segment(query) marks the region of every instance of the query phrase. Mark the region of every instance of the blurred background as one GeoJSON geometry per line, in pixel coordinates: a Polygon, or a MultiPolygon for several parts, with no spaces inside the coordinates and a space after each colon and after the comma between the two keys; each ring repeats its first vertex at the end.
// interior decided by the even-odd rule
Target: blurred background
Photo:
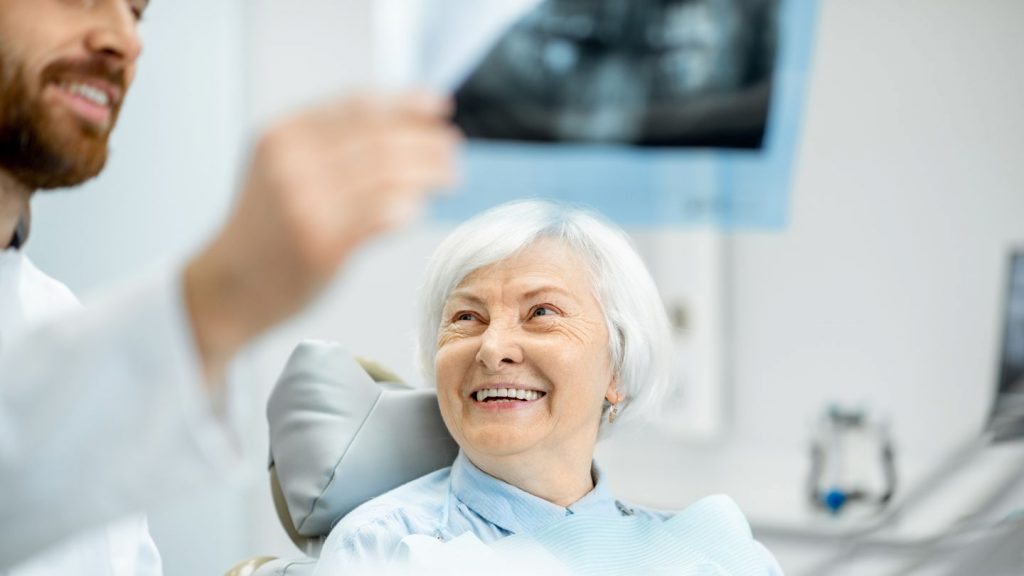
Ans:
{"type": "MultiPolygon", "coordinates": [[[[782,218],[762,226],[629,225],[684,333],[680,355],[698,363],[688,421],[633,431],[600,447],[599,459],[625,499],[672,508],[717,491],[731,494],[749,516],[757,537],[775,552],[787,573],[899,573],[908,552],[890,542],[851,550],[849,537],[867,524],[814,514],[807,505],[810,446],[822,413],[831,405],[850,407],[887,422],[903,490],[912,491],[944,457],[980,434],[992,406],[998,372],[1007,259],[1011,246],[1024,246],[1024,106],[1024,38],[1019,31],[1024,5],[1016,0],[822,0],[817,3],[812,54],[782,218]]],[[[153,3],[141,28],[146,46],[136,82],[112,143],[112,158],[103,176],[80,190],[42,195],[36,199],[31,254],[38,266],[84,297],[161,263],[180,261],[205,241],[227,215],[253,138],[274,119],[297,107],[373,85],[380,77],[381,50],[372,0],[179,0],[153,3]]],[[[414,294],[428,255],[452,225],[430,218],[412,228],[379,238],[350,261],[326,295],[296,320],[261,339],[242,354],[232,372],[246,405],[248,462],[230,483],[150,511],[150,523],[169,576],[220,573],[250,555],[298,555],[276,520],[267,483],[264,402],[288,354],[299,340],[312,337],[337,340],[413,379],[414,294]]],[[[997,496],[1024,510],[1024,486],[999,486],[997,496]]],[[[940,537],[927,531],[903,539],[916,559],[919,542],[940,537]]]]}

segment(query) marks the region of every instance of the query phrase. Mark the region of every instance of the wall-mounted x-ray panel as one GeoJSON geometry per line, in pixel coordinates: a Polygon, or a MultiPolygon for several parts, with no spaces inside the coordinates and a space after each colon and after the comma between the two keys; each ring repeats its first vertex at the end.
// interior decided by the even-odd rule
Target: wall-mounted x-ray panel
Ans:
{"type": "Polygon", "coordinates": [[[459,107],[455,120],[472,139],[465,155],[462,194],[435,203],[431,213],[439,220],[460,220],[487,207],[530,194],[591,204],[625,225],[709,226],[718,229],[775,229],[786,225],[791,170],[798,140],[811,51],[816,3],[796,0],[376,0],[375,68],[386,87],[424,85],[453,95],[459,107]]]}

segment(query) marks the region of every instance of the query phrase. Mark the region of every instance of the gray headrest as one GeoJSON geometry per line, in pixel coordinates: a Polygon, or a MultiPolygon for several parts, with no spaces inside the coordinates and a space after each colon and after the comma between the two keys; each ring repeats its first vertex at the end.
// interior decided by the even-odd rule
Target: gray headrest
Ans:
{"type": "Polygon", "coordinates": [[[270,432],[270,461],[295,531],[306,538],[325,535],[340,518],[362,503],[410,480],[451,464],[459,450],[441,420],[434,389],[410,389],[395,378],[388,378],[385,371],[371,369],[379,380],[395,380],[377,383],[355,357],[335,343],[320,341],[307,341],[300,344],[292,354],[268,401],[267,413],[270,432]]]}

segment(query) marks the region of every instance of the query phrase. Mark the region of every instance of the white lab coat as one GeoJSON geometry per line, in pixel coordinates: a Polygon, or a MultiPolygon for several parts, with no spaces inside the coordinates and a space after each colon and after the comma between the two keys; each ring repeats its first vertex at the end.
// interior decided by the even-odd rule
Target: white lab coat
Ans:
{"type": "Polygon", "coordinates": [[[40,272],[23,253],[11,249],[0,252],[0,574],[9,569],[14,576],[62,574],[113,575],[159,575],[160,559],[142,516],[116,520],[221,477],[240,458],[227,418],[216,409],[206,393],[194,351],[177,274],[170,273],[131,286],[84,310],[67,288],[40,272]]]}

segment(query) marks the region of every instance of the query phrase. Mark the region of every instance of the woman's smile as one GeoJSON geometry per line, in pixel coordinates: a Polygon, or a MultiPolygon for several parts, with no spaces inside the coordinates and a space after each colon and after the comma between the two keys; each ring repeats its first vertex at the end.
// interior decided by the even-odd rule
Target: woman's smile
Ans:
{"type": "Polygon", "coordinates": [[[496,384],[479,387],[469,394],[473,405],[483,411],[500,413],[512,410],[521,410],[534,407],[542,401],[547,395],[544,391],[528,387],[508,384],[496,384]]]}

